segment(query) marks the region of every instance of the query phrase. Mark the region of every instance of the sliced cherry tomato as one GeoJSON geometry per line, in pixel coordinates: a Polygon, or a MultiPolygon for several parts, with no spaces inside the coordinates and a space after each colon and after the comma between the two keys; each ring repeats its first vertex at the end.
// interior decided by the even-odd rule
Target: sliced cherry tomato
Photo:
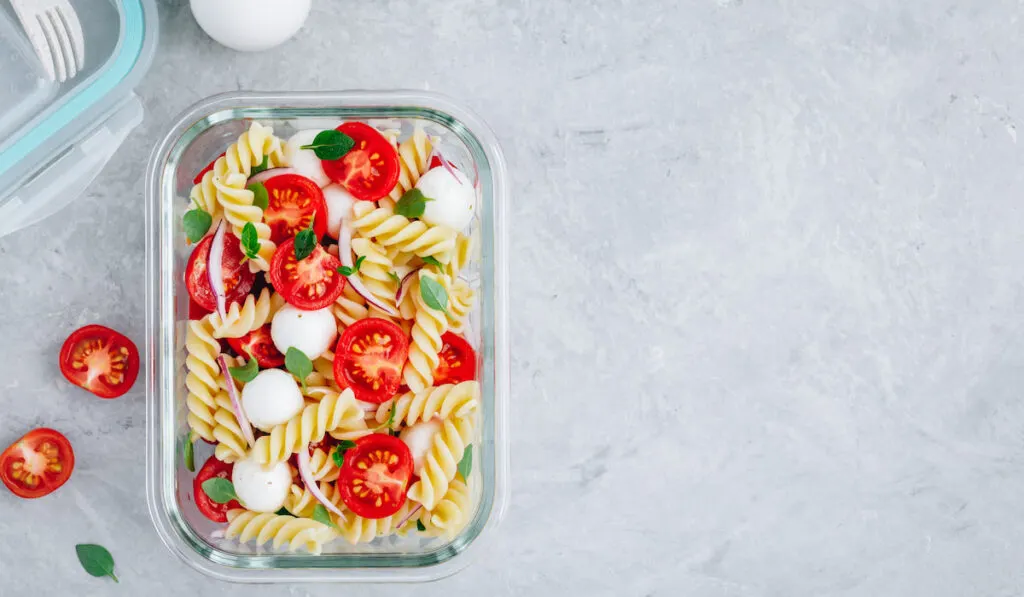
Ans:
{"type": "Polygon", "coordinates": [[[440,362],[433,375],[435,386],[450,383],[455,384],[475,379],[476,373],[476,354],[473,348],[463,337],[451,332],[447,332],[441,336],[443,345],[439,354],[440,362]]]}
{"type": "Polygon", "coordinates": [[[256,361],[261,369],[280,367],[284,365],[285,358],[274,345],[271,335],[271,323],[267,324],[239,338],[228,338],[229,345],[238,355],[248,359],[250,354],[256,361]]]}
{"type": "Polygon", "coordinates": [[[375,433],[357,439],[354,447],[345,452],[337,486],[342,500],[351,511],[364,518],[377,519],[393,515],[405,504],[408,484],[413,472],[413,460],[407,445],[398,438],[383,433],[375,433]]]}
{"type": "Polygon", "coordinates": [[[70,478],[75,462],[74,453],[68,439],[58,431],[47,428],[38,428],[26,434],[0,454],[0,480],[18,497],[30,499],[48,495],[60,487],[70,478]]]}
{"type": "Polygon", "coordinates": [[[219,460],[215,456],[211,456],[200,469],[193,482],[193,490],[195,502],[201,513],[209,519],[215,522],[227,522],[227,512],[232,509],[241,508],[240,502],[234,500],[221,504],[213,501],[202,488],[202,484],[207,480],[217,477],[230,480],[233,470],[233,464],[225,463],[219,460]]]}
{"type": "Polygon", "coordinates": [[[190,296],[189,300],[188,317],[191,320],[197,320],[201,319],[211,312],[194,301],[190,296]]]}
{"type": "Polygon", "coordinates": [[[355,140],[355,145],[347,154],[336,160],[322,160],[323,171],[334,181],[341,184],[354,198],[362,200],[376,200],[388,194],[397,183],[400,172],[398,153],[394,146],[376,129],[364,123],[358,122],[346,122],[336,129],[355,140]]]}
{"type": "Polygon", "coordinates": [[[435,154],[431,159],[428,166],[428,170],[434,169],[443,165],[442,161],[440,157],[435,154]]]}
{"type": "MultiPolygon", "coordinates": [[[[241,249],[239,239],[228,231],[224,237],[224,247],[222,259],[222,273],[226,298],[226,305],[230,306],[234,302],[242,302],[252,287],[256,275],[251,272],[248,264],[243,262],[244,254],[241,249]]],[[[202,239],[196,246],[188,261],[185,274],[186,287],[191,298],[201,307],[211,312],[217,309],[217,299],[209,281],[207,264],[214,235],[211,234],[202,239]]]]}
{"type": "Polygon", "coordinates": [[[344,380],[352,388],[356,398],[363,401],[378,404],[382,403],[393,397],[401,384],[403,367],[408,356],[409,344],[406,335],[398,325],[388,320],[377,318],[367,318],[355,322],[344,330],[337,346],[333,366],[336,380],[344,380]]]}
{"type": "Polygon", "coordinates": [[[73,332],[65,341],[59,353],[59,366],[62,373],[71,383],[79,386],[102,398],[116,398],[126,393],[136,381],[139,370],[139,356],[137,348],[130,339],[116,331],[101,325],[88,325],[73,332]]]}
{"type": "Polygon", "coordinates": [[[295,259],[294,237],[279,245],[271,261],[269,274],[271,283],[276,291],[280,293],[288,303],[302,310],[317,310],[329,306],[342,294],[346,278],[336,271],[341,265],[338,258],[327,252],[322,245],[317,244],[312,253],[299,262],[295,259]]]}
{"type": "Polygon", "coordinates": [[[213,170],[213,169],[218,158],[225,156],[227,152],[223,153],[212,161],[202,170],[197,174],[193,180],[193,184],[199,184],[202,180],[203,176],[208,172],[213,170]]]}
{"type": "Polygon", "coordinates": [[[318,239],[323,237],[327,230],[327,209],[323,194],[319,186],[312,180],[298,174],[280,174],[264,182],[268,195],[268,206],[264,213],[264,220],[271,229],[271,240],[278,244],[312,225],[315,234],[318,239]]]}

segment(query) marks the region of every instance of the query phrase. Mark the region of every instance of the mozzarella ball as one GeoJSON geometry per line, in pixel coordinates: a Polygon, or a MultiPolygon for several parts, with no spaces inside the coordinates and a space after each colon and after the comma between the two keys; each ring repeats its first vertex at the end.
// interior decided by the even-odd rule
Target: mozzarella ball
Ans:
{"type": "Polygon", "coordinates": [[[281,462],[267,469],[257,462],[252,454],[247,458],[235,463],[232,474],[232,482],[240,503],[247,509],[256,512],[275,512],[283,506],[292,484],[292,475],[287,461],[281,462]]]}
{"type": "Polygon", "coordinates": [[[352,213],[352,205],[355,200],[347,190],[337,184],[332,184],[323,188],[323,193],[327,209],[327,230],[329,235],[336,240],[339,238],[342,223],[346,218],[350,218],[352,213]]]}
{"type": "Polygon", "coordinates": [[[290,374],[280,369],[267,369],[259,372],[255,378],[244,386],[241,399],[243,408],[247,417],[254,426],[263,431],[268,432],[274,427],[288,421],[300,413],[305,403],[298,384],[290,374]]]}
{"type": "Polygon", "coordinates": [[[259,51],[272,48],[284,42],[297,33],[304,23],[311,9],[311,0],[189,0],[193,15],[200,27],[213,39],[224,46],[239,51],[259,51]]]}
{"type": "Polygon", "coordinates": [[[318,358],[332,346],[337,338],[337,325],[333,314],[329,308],[313,311],[306,311],[287,304],[274,315],[271,326],[271,339],[281,354],[286,354],[288,349],[293,347],[301,351],[311,360],[318,358]]]}
{"type": "Polygon", "coordinates": [[[408,447],[412,456],[414,464],[414,472],[421,470],[426,456],[430,450],[434,436],[441,430],[442,424],[439,418],[434,417],[428,420],[419,422],[402,430],[399,437],[408,447]]]}
{"type": "Polygon", "coordinates": [[[420,178],[415,187],[431,200],[426,202],[425,210],[420,219],[428,224],[435,225],[444,225],[461,232],[472,220],[476,193],[473,186],[467,176],[457,170],[453,170],[454,174],[444,167],[435,167],[420,178]]]}
{"type": "Polygon", "coordinates": [[[308,129],[297,132],[286,142],[284,150],[286,159],[295,172],[312,180],[322,187],[330,184],[331,180],[323,170],[321,161],[311,149],[301,149],[302,146],[312,144],[316,136],[322,130],[308,129]]]}

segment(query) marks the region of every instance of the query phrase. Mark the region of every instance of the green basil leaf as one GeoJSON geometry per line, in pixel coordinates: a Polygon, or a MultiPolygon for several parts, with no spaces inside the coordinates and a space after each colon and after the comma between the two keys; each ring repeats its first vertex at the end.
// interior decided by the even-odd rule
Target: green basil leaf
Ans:
{"type": "Polygon", "coordinates": [[[197,207],[184,214],[183,224],[186,237],[190,243],[195,243],[202,239],[211,227],[212,223],[212,216],[207,212],[197,207]]]}
{"type": "Polygon", "coordinates": [[[462,458],[457,466],[457,471],[462,475],[463,479],[468,481],[469,476],[472,469],[472,444],[466,445],[466,447],[462,458]]]}
{"type": "Polygon", "coordinates": [[[317,240],[314,232],[312,228],[307,228],[297,233],[295,237],[294,246],[294,252],[297,261],[301,261],[310,255],[317,245],[317,240]]]}
{"type": "Polygon", "coordinates": [[[422,520],[417,519],[417,530],[421,532],[425,532],[427,530],[425,526],[422,521],[422,520]]]}
{"type": "Polygon", "coordinates": [[[394,272],[388,272],[388,276],[394,281],[397,283],[401,283],[401,278],[394,272]]]}
{"type": "Polygon", "coordinates": [[[355,141],[349,136],[337,130],[330,129],[322,131],[316,135],[312,144],[301,146],[301,149],[311,149],[320,160],[334,160],[339,159],[349,152],[355,146],[355,141]]]}
{"type": "Polygon", "coordinates": [[[250,176],[257,174],[269,169],[269,155],[265,155],[261,163],[252,167],[251,171],[250,176]]]}
{"type": "Polygon", "coordinates": [[[79,544],[75,546],[77,556],[82,566],[86,572],[95,577],[101,577],[108,576],[116,582],[120,582],[114,572],[114,561],[109,551],[102,546],[94,544],[79,544]]]}
{"type": "Polygon", "coordinates": [[[333,528],[337,528],[334,522],[331,518],[325,506],[321,504],[317,504],[314,509],[312,516],[312,519],[333,528]]]}
{"type": "Polygon", "coordinates": [[[339,266],[336,271],[343,276],[347,277],[352,275],[355,271],[354,269],[347,266],[339,266]]]}
{"type": "Polygon", "coordinates": [[[227,479],[215,477],[206,480],[201,484],[201,488],[211,500],[219,504],[224,504],[237,499],[233,484],[227,479]]]}
{"type": "Polygon", "coordinates": [[[419,189],[414,188],[407,191],[400,199],[395,206],[394,213],[409,218],[417,218],[423,215],[427,201],[431,201],[432,199],[424,196],[419,189]]]}
{"type": "Polygon", "coordinates": [[[432,309],[446,312],[448,304],[448,294],[444,287],[438,282],[432,278],[427,276],[420,276],[420,286],[421,296],[424,302],[432,309]]]}
{"type": "Polygon", "coordinates": [[[259,182],[257,182],[247,186],[247,190],[252,191],[254,195],[253,205],[254,205],[265,211],[269,204],[269,195],[265,185],[259,182]]]}
{"type": "Polygon", "coordinates": [[[279,515],[277,516],[283,515],[292,516],[291,512],[290,512],[285,508],[281,507],[277,512],[276,510],[275,515],[279,515]]]}
{"type": "Polygon", "coordinates": [[[392,405],[386,425],[389,429],[393,427],[396,411],[396,402],[393,400],[392,405]]]}
{"type": "Polygon", "coordinates": [[[361,264],[365,261],[366,257],[367,256],[359,256],[356,260],[354,264],[354,271],[358,272],[359,270],[360,272],[361,264]]]}
{"type": "Polygon", "coordinates": [[[229,371],[232,377],[244,383],[247,383],[255,379],[259,372],[259,368],[256,359],[251,357],[245,366],[237,367],[229,367],[229,371]]]}
{"type": "Polygon", "coordinates": [[[304,393],[306,390],[305,378],[313,372],[313,366],[311,360],[300,350],[293,346],[288,348],[285,357],[285,365],[288,370],[300,380],[304,393]]]}
{"type": "Polygon", "coordinates": [[[241,236],[241,243],[246,257],[250,259],[254,259],[258,256],[261,245],[259,239],[257,230],[252,222],[246,222],[243,228],[241,236]]]}
{"type": "Polygon", "coordinates": [[[184,459],[187,470],[191,472],[195,472],[194,445],[194,439],[195,437],[194,432],[190,431],[185,437],[184,448],[184,459]]]}
{"type": "Polygon", "coordinates": [[[428,265],[439,267],[444,267],[435,257],[432,256],[422,257],[423,262],[428,265]]]}

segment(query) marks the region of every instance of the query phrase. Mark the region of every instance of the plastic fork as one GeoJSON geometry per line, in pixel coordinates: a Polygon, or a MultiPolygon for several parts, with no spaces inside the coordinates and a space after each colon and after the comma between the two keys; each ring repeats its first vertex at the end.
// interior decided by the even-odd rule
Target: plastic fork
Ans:
{"type": "Polygon", "coordinates": [[[84,66],[84,37],[78,16],[68,0],[11,0],[12,5],[31,43],[50,79],[62,82],[75,77],[84,66]]]}

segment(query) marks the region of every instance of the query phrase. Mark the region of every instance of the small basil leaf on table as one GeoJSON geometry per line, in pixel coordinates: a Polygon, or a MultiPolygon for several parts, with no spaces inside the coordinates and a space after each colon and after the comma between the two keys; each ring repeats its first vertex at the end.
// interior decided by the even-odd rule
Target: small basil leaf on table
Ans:
{"type": "Polygon", "coordinates": [[[95,577],[101,577],[108,576],[116,582],[120,582],[114,572],[114,561],[109,551],[102,546],[94,544],[79,544],[75,546],[77,556],[81,564],[87,573],[95,577]]]}

